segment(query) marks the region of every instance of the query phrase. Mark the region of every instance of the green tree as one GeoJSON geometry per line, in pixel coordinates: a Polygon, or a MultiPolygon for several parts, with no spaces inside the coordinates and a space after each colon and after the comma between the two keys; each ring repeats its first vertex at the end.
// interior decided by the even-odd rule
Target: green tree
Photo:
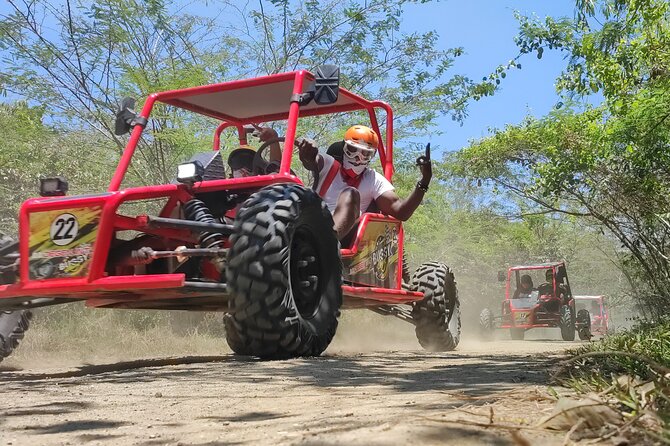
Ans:
{"type": "Polygon", "coordinates": [[[70,173],[71,186],[74,193],[85,193],[90,188],[103,188],[105,179],[101,174],[109,161],[109,154],[100,148],[99,141],[86,132],[70,132],[63,134],[43,124],[43,109],[39,107],[30,107],[22,101],[10,105],[0,104],[0,126],[3,130],[3,137],[0,141],[0,202],[4,204],[0,210],[0,232],[16,233],[16,218],[21,203],[26,199],[37,195],[39,191],[39,178],[58,174],[65,171],[70,173]]]}
{"type": "MultiPolygon", "coordinates": [[[[0,73],[0,87],[5,91],[42,107],[46,116],[64,130],[78,129],[97,133],[120,155],[126,140],[113,134],[113,116],[121,97],[129,95],[142,99],[152,92],[305,68],[311,69],[325,63],[336,63],[342,68],[342,85],[357,92],[394,103],[399,138],[435,124],[435,119],[442,114],[451,114],[454,119],[463,119],[466,112],[466,99],[472,83],[463,76],[449,74],[454,58],[462,53],[462,49],[436,50],[437,32],[401,33],[400,26],[405,0],[373,0],[364,2],[262,1],[253,7],[230,1],[203,2],[204,13],[198,14],[186,13],[179,2],[168,0],[63,0],[56,2],[41,0],[27,2],[9,0],[10,13],[0,18],[0,46],[5,63],[0,73]]],[[[145,183],[165,182],[172,177],[174,164],[207,145],[215,124],[170,107],[157,106],[132,166],[130,181],[145,183]]],[[[344,118],[318,121],[312,126],[313,134],[322,135],[342,126],[344,118]]]]}

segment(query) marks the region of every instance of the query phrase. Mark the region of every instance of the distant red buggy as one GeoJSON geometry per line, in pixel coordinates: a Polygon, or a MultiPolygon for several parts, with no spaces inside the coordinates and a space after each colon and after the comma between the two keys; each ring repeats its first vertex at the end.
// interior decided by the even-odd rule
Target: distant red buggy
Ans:
{"type": "Polygon", "coordinates": [[[597,335],[604,336],[612,331],[612,328],[610,324],[610,315],[606,297],[602,295],[587,296],[585,295],[575,296],[576,307],[579,313],[582,309],[589,311],[591,322],[591,331],[593,335],[597,335]]]}
{"type": "Polygon", "coordinates": [[[564,262],[555,262],[543,264],[511,267],[500,279],[506,282],[505,298],[502,302],[500,316],[495,316],[490,309],[484,308],[480,314],[480,332],[485,339],[491,338],[495,329],[509,329],[512,340],[523,340],[526,331],[535,328],[560,328],[561,338],[566,341],[574,341],[576,332],[581,340],[590,339],[590,318],[587,309],[577,311],[564,262]]]}
{"type": "Polygon", "coordinates": [[[421,265],[411,278],[403,266],[403,227],[400,221],[378,213],[363,213],[352,243],[340,247],[334,233],[332,216],[307,178],[299,178],[292,169],[298,121],[304,117],[360,111],[369,117],[369,125],[383,138],[378,153],[384,176],[393,180],[393,111],[388,104],[359,96],[339,87],[339,68],[325,65],[315,73],[300,71],[150,94],[138,114],[132,111],[133,102],[125,101],[117,117],[117,134],[133,130],[107,191],[78,196],[66,196],[67,184],[61,177],[42,180],[41,197],[29,199],[20,208],[18,241],[4,237],[0,241],[0,358],[10,355],[28,328],[31,308],[84,300],[89,307],[106,308],[223,311],[228,343],[235,353],[270,358],[320,355],[329,345],[336,331],[340,309],[368,309],[413,323],[419,342],[427,349],[438,351],[455,349],[460,337],[460,307],[453,274],[445,264],[432,262],[421,265]],[[122,189],[124,177],[157,102],[215,119],[213,151],[198,155],[175,172],[178,182],[122,189]],[[252,176],[234,178],[228,175],[219,149],[224,131],[233,131],[239,145],[247,144],[248,125],[280,121],[286,127],[281,161],[272,166],[266,156],[269,140],[255,151],[252,176]],[[127,210],[148,201],[161,202],[161,210],[153,214],[127,210]],[[384,112],[384,132],[380,131],[377,112],[384,112]]]}

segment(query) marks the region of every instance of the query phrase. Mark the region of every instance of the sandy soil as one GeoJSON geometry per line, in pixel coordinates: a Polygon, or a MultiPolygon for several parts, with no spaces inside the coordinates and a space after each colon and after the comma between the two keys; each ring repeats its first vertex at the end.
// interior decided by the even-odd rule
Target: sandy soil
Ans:
{"type": "Polygon", "coordinates": [[[353,353],[346,339],[339,338],[321,358],[266,362],[223,355],[216,362],[126,369],[127,364],[102,368],[27,368],[18,363],[4,363],[0,371],[0,445],[93,444],[173,445],[276,444],[358,444],[362,445],[403,444],[505,445],[510,444],[563,444],[565,434],[530,429],[555,406],[546,386],[547,372],[566,348],[577,344],[546,340],[509,341],[501,340],[483,344],[464,341],[456,352],[435,354],[413,349],[353,353]],[[45,379],[39,374],[63,372],[67,370],[92,373],[78,377],[45,379]],[[520,430],[499,427],[509,425],[528,426],[520,430]]]}

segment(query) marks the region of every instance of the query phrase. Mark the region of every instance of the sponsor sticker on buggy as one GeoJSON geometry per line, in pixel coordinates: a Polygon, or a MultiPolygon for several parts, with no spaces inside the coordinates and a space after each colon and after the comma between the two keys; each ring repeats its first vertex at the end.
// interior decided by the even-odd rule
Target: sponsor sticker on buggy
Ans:
{"type": "Polygon", "coordinates": [[[399,223],[378,221],[372,221],[367,224],[362,238],[358,246],[358,253],[349,260],[345,260],[345,280],[361,284],[384,287],[395,287],[397,273],[398,253],[398,241],[399,223]]]}
{"type": "Polygon", "coordinates": [[[29,279],[42,279],[72,277],[82,277],[87,274],[92,256],[94,243],[97,236],[99,221],[102,210],[101,206],[30,213],[30,229],[29,248],[30,252],[29,267],[29,279]]]}

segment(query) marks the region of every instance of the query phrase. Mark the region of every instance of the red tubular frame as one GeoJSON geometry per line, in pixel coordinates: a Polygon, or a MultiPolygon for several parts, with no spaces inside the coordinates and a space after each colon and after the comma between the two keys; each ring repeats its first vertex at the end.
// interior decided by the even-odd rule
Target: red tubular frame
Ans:
{"type": "MultiPolygon", "coordinates": [[[[565,262],[554,262],[541,265],[519,266],[509,268],[506,285],[505,299],[502,304],[503,309],[506,303],[509,303],[511,322],[509,325],[504,323],[500,325],[500,329],[515,328],[522,328],[526,329],[535,328],[547,328],[558,327],[555,325],[544,323],[536,323],[519,325],[515,325],[514,320],[514,312],[523,312],[532,313],[534,318],[535,311],[541,306],[537,304],[531,308],[517,309],[512,304],[514,300],[511,297],[510,289],[512,281],[512,274],[519,271],[542,270],[552,269],[553,273],[552,281],[554,297],[556,294],[558,285],[556,279],[558,267],[565,266],[565,262]]],[[[574,298],[569,302],[574,302],[574,298]]]]}
{"type": "MultiPolygon", "coordinates": [[[[107,276],[106,269],[111,243],[117,230],[136,230],[177,240],[189,240],[190,234],[186,231],[146,228],[141,217],[118,215],[119,206],[126,201],[165,198],[167,202],[160,215],[164,217],[170,216],[179,203],[187,201],[196,192],[242,189],[256,189],[273,184],[286,182],[302,184],[300,179],[290,174],[292,150],[283,151],[279,174],[216,180],[196,184],[191,188],[182,184],[172,184],[120,189],[144,129],[141,125],[135,125],[106,192],[98,195],[30,199],[23,203],[19,215],[19,253],[21,258],[18,284],[0,285],[0,299],[47,296],[88,299],[108,299],[109,293],[115,291],[152,290],[184,287],[185,274],[135,275],[107,276]],[[30,280],[29,264],[30,214],[43,211],[78,208],[89,206],[102,206],[101,214],[87,277],[38,280],[30,280]]],[[[385,143],[380,142],[379,154],[385,178],[393,180],[393,111],[389,105],[380,101],[369,101],[344,89],[340,89],[340,96],[347,99],[344,103],[301,109],[297,102],[290,102],[287,112],[255,116],[240,119],[218,111],[204,108],[184,100],[190,96],[214,93],[293,80],[293,94],[303,93],[305,81],[313,81],[314,77],[309,71],[300,71],[150,94],[138,115],[148,121],[156,101],[182,108],[221,120],[214,133],[213,150],[219,150],[221,132],[229,127],[236,127],[241,145],[247,143],[243,125],[287,119],[285,147],[293,147],[298,119],[302,117],[362,110],[368,111],[372,128],[381,135],[375,111],[382,108],[386,113],[386,128],[385,143]]],[[[383,303],[407,303],[423,299],[423,293],[405,291],[401,289],[404,242],[402,223],[399,232],[397,289],[343,286],[344,295],[350,299],[363,299],[383,303]]],[[[365,214],[357,239],[361,236],[367,222],[372,219],[395,220],[380,214],[365,214]]],[[[355,255],[355,245],[352,250],[342,250],[342,256],[355,255]]],[[[142,299],[136,296],[127,300],[142,299]]]]}

